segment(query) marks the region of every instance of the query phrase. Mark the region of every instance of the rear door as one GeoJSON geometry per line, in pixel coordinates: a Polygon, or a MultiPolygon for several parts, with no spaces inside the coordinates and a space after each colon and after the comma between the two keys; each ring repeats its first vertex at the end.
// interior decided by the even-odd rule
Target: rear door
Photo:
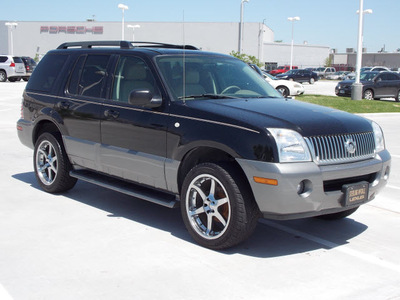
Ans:
{"type": "Polygon", "coordinates": [[[13,57],[13,59],[15,66],[15,71],[16,75],[26,75],[25,66],[24,62],[22,61],[21,57],[13,57]]]}
{"type": "Polygon", "coordinates": [[[107,70],[110,64],[111,58],[111,54],[83,54],[77,58],[68,81],[65,88],[64,96],[60,98],[55,107],[55,108],[62,117],[67,132],[63,135],[64,143],[71,161],[76,164],[99,171],[100,167],[96,158],[101,141],[100,132],[100,121],[102,104],[104,99],[107,70]]]}

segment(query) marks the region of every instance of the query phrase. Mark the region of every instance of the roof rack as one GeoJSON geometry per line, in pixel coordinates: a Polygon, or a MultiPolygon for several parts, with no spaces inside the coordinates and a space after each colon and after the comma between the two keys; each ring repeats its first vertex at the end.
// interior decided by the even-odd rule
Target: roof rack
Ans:
{"type": "Polygon", "coordinates": [[[131,49],[137,47],[163,48],[174,49],[196,50],[200,50],[198,48],[191,45],[178,45],[162,43],[153,42],[133,41],[134,42],[126,41],[83,41],[81,42],[67,42],[62,44],[57,47],[57,49],[80,48],[84,48],[89,49],[95,47],[107,47],[109,46],[118,47],[121,49],[131,49]]]}

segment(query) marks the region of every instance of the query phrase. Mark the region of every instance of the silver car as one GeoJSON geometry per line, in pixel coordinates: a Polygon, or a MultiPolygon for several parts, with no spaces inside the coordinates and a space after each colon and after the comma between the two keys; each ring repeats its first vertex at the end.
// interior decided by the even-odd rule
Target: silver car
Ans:
{"type": "Polygon", "coordinates": [[[0,82],[5,82],[7,79],[12,82],[19,81],[22,77],[26,76],[25,66],[21,58],[9,55],[0,55],[0,82]]]}

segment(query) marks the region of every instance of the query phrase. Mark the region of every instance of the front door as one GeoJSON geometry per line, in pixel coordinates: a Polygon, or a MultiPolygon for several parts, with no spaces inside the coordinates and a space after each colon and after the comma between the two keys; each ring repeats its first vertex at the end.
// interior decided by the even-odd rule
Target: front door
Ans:
{"type": "Polygon", "coordinates": [[[160,92],[152,72],[146,63],[140,58],[133,56],[121,56],[118,61],[112,86],[111,99],[105,101],[102,111],[101,132],[101,144],[100,159],[102,166],[102,171],[118,177],[130,180],[153,187],[166,189],[166,184],[164,172],[164,166],[166,154],[166,126],[168,117],[163,108],[150,109],[136,106],[129,103],[129,93],[134,90],[150,90],[155,96],[160,96],[160,92]]]}

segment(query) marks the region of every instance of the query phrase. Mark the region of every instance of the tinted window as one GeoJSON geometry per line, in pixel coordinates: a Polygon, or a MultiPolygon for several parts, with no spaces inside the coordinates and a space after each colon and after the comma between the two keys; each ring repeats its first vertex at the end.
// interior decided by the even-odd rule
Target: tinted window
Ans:
{"type": "Polygon", "coordinates": [[[102,92],[102,88],[110,55],[89,55],[80,57],[72,73],[68,89],[69,93],[75,95],[80,95],[92,97],[101,97],[102,92]]]}
{"type": "Polygon", "coordinates": [[[388,73],[386,75],[386,80],[399,80],[399,78],[396,74],[388,73]]]}
{"type": "Polygon", "coordinates": [[[14,63],[23,63],[22,59],[19,57],[13,57],[14,63]]]}
{"type": "Polygon", "coordinates": [[[57,78],[61,73],[60,72],[64,65],[68,57],[67,55],[54,55],[48,54],[43,58],[37,66],[35,71],[29,80],[26,87],[27,89],[46,92],[50,92],[57,78]]]}
{"type": "Polygon", "coordinates": [[[8,58],[5,56],[0,56],[0,63],[6,62],[8,58]]]}
{"type": "Polygon", "coordinates": [[[130,92],[134,90],[148,90],[154,94],[158,94],[158,90],[155,86],[155,82],[151,72],[147,66],[145,62],[138,58],[131,56],[122,56],[119,60],[116,70],[114,78],[113,90],[112,95],[112,99],[123,102],[128,102],[130,92]]]}

